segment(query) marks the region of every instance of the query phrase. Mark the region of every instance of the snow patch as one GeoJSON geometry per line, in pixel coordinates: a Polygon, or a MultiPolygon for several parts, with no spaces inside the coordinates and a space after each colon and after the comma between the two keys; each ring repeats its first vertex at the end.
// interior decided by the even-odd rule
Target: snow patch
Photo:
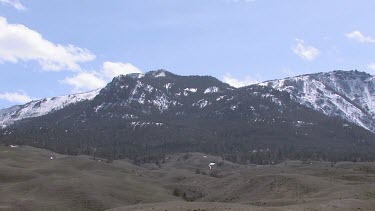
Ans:
{"type": "Polygon", "coordinates": [[[98,111],[99,110],[105,105],[103,104],[100,105],[95,107],[94,110],[97,114],[98,111]]]}
{"type": "Polygon", "coordinates": [[[310,124],[310,126],[315,124],[311,123],[307,123],[303,121],[297,121],[295,124],[296,127],[309,126],[310,124]]]}
{"type": "Polygon", "coordinates": [[[225,96],[221,96],[217,98],[216,101],[218,101],[222,100],[225,96]]]}
{"type": "Polygon", "coordinates": [[[183,94],[185,95],[183,96],[188,96],[190,92],[191,93],[196,93],[197,92],[197,88],[185,88],[183,94]]]}
{"type": "Polygon", "coordinates": [[[166,73],[163,71],[160,72],[153,76],[156,78],[162,77],[166,77],[166,73]]]}
{"type": "Polygon", "coordinates": [[[163,123],[153,122],[131,122],[130,125],[135,129],[137,127],[143,127],[141,128],[148,127],[160,127],[164,125],[163,123]]]}
{"type": "Polygon", "coordinates": [[[219,92],[219,88],[215,86],[207,88],[204,92],[204,94],[210,93],[214,93],[219,92]]]}
{"type": "Polygon", "coordinates": [[[235,110],[237,107],[237,105],[231,105],[230,109],[233,110],[235,110]]]}
{"type": "Polygon", "coordinates": [[[193,106],[197,106],[201,108],[207,107],[206,106],[211,104],[209,101],[202,99],[192,105],[193,106]]]}
{"type": "Polygon", "coordinates": [[[186,91],[193,92],[193,93],[197,92],[197,88],[185,88],[184,91],[186,91]]]}
{"type": "Polygon", "coordinates": [[[139,79],[144,77],[145,75],[146,74],[138,73],[131,73],[126,75],[134,79],[139,79]]]}
{"type": "Polygon", "coordinates": [[[173,83],[168,83],[164,86],[167,90],[168,92],[170,88],[171,89],[173,85],[173,83]]]}

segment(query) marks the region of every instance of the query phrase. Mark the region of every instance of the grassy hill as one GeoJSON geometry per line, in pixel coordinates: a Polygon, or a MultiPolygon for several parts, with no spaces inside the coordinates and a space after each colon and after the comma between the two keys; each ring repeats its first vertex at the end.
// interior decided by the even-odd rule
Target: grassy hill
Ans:
{"type": "Polygon", "coordinates": [[[240,165],[225,161],[218,157],[199,153],[179,154],[168,155],[163,164],[148,163],[137,166],[125,160],[114,161],[110,163],[98,158],[94,159],[89,156],[67,156],[40,149],[24,146],[13,148],[0,145],[0,210],[105,210],[110,209],[119,210],[254,210],[371,210],[375,205],[375,163],[363,163],[341,162],[337,163],[289,161],[275,165],[240,165]],[[210,172],[208,167],[210,162],[217,163],[210,172]]]}

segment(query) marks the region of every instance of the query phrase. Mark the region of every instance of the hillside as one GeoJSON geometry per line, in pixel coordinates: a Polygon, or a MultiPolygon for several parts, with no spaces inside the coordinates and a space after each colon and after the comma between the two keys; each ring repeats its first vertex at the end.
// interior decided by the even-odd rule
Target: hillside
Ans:
{"type": "Polygon", "coordinates": [[[8,211],[19,210],[91,210],[163,210],[248,210],[271,211],[302,210],[371,210],[375,205],[375,163],[363,163],[341,162],[335,164],[323,162],[313,162],[304,164],[300,161],[290,161],[273,166],[239,165],[225,161],[221,163],[221,158],[205,154],[197,153],[167,155],[168,159],[158,167],[154,164],[145,164],[137,167],[126,160],[119,160],[108,164],[103,159],[86,156],[69,156],[26,146],[13,148],[0,145],[0,209],[8,211]],[[210,162],[218,162],[211,172],[206,165],[210,162]]]}
{"type": "Polygon", "coordinates": [[[359,125],[375,133],[375,77],[367,73],[355,71],[334,71],[327,73],[320,73],[298,76],[284,79],[269,81],[259,84],[261,85],[268,86],[283,91],[287,91],[295,101],[314,109],[327,115],[332,116],[337,116],[359,125]]]}

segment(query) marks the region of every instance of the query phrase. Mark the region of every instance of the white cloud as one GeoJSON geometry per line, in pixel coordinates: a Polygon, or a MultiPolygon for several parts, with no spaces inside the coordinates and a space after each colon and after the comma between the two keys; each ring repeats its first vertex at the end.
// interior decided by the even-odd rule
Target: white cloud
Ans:
{"type": "Polygon", "coordinates": [[[65,78],[65,79],[60,81],[60,83],[69,85],[73,87],[73,92],[91,90],[104,87],[108,81],[112,80],[115,76],[124,75],[131,73],[142,73],[139,69],[133,65],[129,63],[113,62],[107,61],[103,63],[102,69],[98,71],[82,72],[77,73],[75,76],[65,78]]]}
{"type": "Polygon", "coordinates": [[[375,38],[368,36],[363,35],[360,31],[356,30],[346,34],[346,36],[348,39],[352,39],[357,41],[361,43],[375,43],[375,38]]]}
{"type": "Polygon", "coordinates": [[[106,85],[106,81],[105,81],[95,72],[82,72],[72,77],[68,77],[61,81],[60,82],[60,83],[67,84],[73,87],[75,92],[81,91],[92,90],[100,88],[102,88],[106,85]]]}
{"type": "Polygon", "coordinates": [[[247,76],[241,79],[238,79],[234,77],[229,73],[227,73],[223,76],[223,80],[224,82],[229,84],[234,87],[241,87],[249,85],[258,83],[260,82],[259,80],[249,76],[247,76]]]}
{"type": "Polygon", "coordinates": [[[17,24],[9,24],[5,18],[0,16],[0,62],[4,62],[4,61],[16,63],[20,61],[35,61],[39,63],[44,70],[52,71],[67,70],[81,70],[79,63],[91,61],[95,59],[95,56],[89,50],[80,48],[73,45],[63,46],[65,45],[55,44],[43,38],[41,34],[28,28],[23,25],[17,24]]]}
{"type": "Polygon", "coordinates": [[[296,40],[296,44],[292,49],[294,53],[303,59],[308,61],[312,61],[318,57],[320,53],[320,51],[316,48],[312,46],[307,45],[304,41],[305,40],[297,39],[296,40]]]}
{"type": "Polygon", "coordinates": [[[23,104],[32,101],[33,99],[25,93],[23,92],[3,92],[5,93],[0,93],[0,99],[8,101],[14,103],[19,103],[23,104]]]}
{"type": "Polygon", "coordinates": [[[103,67],[101,73],[104,77],[111,79],[117,76],[121,75],[125,75],[131,73],[141,73],[141,72],[138,68],[133,65],[129,63],[113,62],[111,62],[107,61],[103,63],[103,67]]]}
{"type": "Polygon", "coordinates": [[[26,10],[26,6],[25,8],[18,0],[0,0],[0,3],[12,6],[13,7],[18,10],[26,10]]]}

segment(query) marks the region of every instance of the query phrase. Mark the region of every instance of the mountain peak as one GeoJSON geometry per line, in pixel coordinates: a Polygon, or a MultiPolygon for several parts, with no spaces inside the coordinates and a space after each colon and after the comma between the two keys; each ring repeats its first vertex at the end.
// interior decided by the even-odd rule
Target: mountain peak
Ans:
{"type": "Polygon", "coordinates": [[[114,80],[123,80],[121,79],[126,78],[139,79],[144,77],[151,78],[163,78],[169,76],[174,76],[176,75],[172,73],[163,69],[158,69],[160,70],[151,71],[144,73],[131,73],[124,75],[120,75],[115,77],[114,80]]]}
{"type": "Polygon", "coordinates": [[[163,69],[159,69],[159,70],[147,72],[145,75],[149,77],[157,78],[161,78],[169,76],[176,75],[168,71],[163,69]]]}

